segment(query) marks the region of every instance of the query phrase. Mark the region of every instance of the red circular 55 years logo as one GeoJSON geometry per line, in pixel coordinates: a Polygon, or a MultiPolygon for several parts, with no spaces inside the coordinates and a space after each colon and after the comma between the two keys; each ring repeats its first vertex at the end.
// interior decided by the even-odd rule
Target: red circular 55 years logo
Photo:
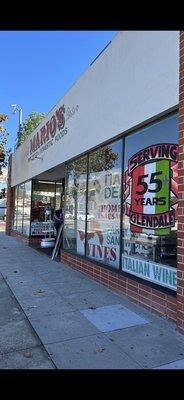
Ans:
{"type": "Polygon", "coordinates": [[[130,225],[131,232],[142,232],[158,236],[170,234],[171,228],[175,226],[175,222],[177,218],[178,177],[178,144],[162,143],[152,145],[141,150],[130,158],[128,162],[128,168],[125,172],[125,190],[124,194],[125,208],[125,214],[129,217],[130,225]]]}

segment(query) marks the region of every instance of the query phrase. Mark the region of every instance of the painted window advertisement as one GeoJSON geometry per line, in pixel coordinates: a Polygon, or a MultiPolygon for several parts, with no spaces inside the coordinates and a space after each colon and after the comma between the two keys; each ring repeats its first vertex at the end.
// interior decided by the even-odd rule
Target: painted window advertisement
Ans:
{"type": "Polygon", "coordinates": [[[65,207],[64,230],[64,248],[77,253],[84,255],[85,253],[85,237],[86,215],[86,193],[87,171],[87,156],[84,156],[75,161],[68,164],[66,170],[66,177],[65,200],[65,207]]]}
{"type": "Polygon", "coordinates": [[[99,262],[100,261],[117,269],[119,268],[119,254],[120,232],[120,223],[121,177],[122,144],[122,139],[109,145],[102,147],[90,154],[89,159],[88,199],[87,232],[87,256],[99,262]]]}
{"type": "Polygon", "coordinates": [[[130,136],[125,139],[125,158],[124,181],[124,194],[123,198],[124,204],[123,229],[123,246],[122,267],[125,271],[176,290],[176,276],[177,240],[177,209],[178,187],[178,141],[177,122],[178,116],[175,114],[164,119],[130,136]]]}

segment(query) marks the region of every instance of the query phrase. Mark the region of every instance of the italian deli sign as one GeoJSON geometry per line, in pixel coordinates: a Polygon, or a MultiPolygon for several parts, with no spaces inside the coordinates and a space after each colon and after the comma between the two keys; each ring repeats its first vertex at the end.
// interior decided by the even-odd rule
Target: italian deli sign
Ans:
{"type": "Polygon", "coordinates": [[[177,290],[177,269],[173,267],[167,266],[169,265],[164,265],[153,262],[124,255],[123,257],[123,261],[122,270],[129,273],[141,278],[162,286],[169,288],[173,290],[177,290]]]}
{"type": "Polygon", "coordinates": [[[68,107],[66,111],[64,104],[57,109],[55,111],[49,120],[47,120],[40,130],[36,132],[30,140],[29,149],[29,154],[28,161],[31,161],[39,155],[40,155],[45,151],[51,147],[54,143],[58,143],[68,132],[68,128],[65,123],[78,111],[79,107],[78,105],[72,108],[68,107]]]}

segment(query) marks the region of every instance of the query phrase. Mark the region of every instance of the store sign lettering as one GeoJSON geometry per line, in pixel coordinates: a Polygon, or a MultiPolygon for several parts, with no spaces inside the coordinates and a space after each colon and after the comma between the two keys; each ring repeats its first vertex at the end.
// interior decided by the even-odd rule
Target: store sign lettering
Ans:
{"type": "Polygon", "coordinates": [[[130,211],[129,218],[130,216],[130,224],[134,224],[134,225],[150,229],[157,229],[169,227],[169,228],[175,226],[175,211],[173,210],[168,212],[160,214],[155,215],[151,214],[141,214],[130,211]]]}
{"type": "Polygon", "coordinates": [[[107,173],[105,176],[105,180],[104,197],[106,199],[111,199],[109,198],[116,199],[120,197],[120,195],[121,179],[119,173],[114,174],[110,173],[107,173]]]}
{"type": "Polygon", "coordinates": [[[102,246],[98,244],[93,244],[91,243],[87,245],[87,249],[88,251],[87,253],[89,257],[91,257],[95,258],[99,260],[108,261],[116,261],[117,255],[117,248],[114,247],[102,246]]]}
{"type": "Polygon", "coordinates": [[[53,223],[52,221],[46,222],[41,222],[37,221],[39,222],[32,222],[31,225],[31,236],[37,235],[35,236],[43,235],[43,231],[45,230],[49,230],[49,229],[53,228],[53,223]]]}
{"type": "Polygon", "coordinates": [[[129,217],[131,232],[142,232],[158,236],[169,235],[171,228],[175,226],[175,222],[177,218],[178,177],[178,164],[177,160],[178,148],[178,144],[155,144],[144,149],[133,155],[128,162],[128,168],[125,174],[125,191],[124,195],[125,205],[125,213],[129,217]]]}
{"type": "Polygon", "coordinates": [[[65,112],[65,105],[63,105],[56,109],[54,113],[51,117],[41,128],[30,140],[29,156],[28,161],[31,161],[41,154],[46,150],[63,138],[68,132],[68,128],[66,126],[66,121],[73,117],[74,114],[78,111],[79,107],[78,105],[72,108],[71,110],[69,106],[65,112]]]}
{"type": "Polygon", "coordinates": [[[112,220],[117,219],[119,222],[120,216],[121,207],[120,204],[101,204],[100,206],[99,204],[99,208],[98,215],[99,219],[104,220],[112,220]]]}
{"type": "MultiPolygon", "coordinates": [[[[108,264],[118,269],[119,261],[119,254],[120,232],[119,224],[121,208],[120,201],[120,195],[121,173],[118,171],[104,173],[103,171],[96,174],[90,182],[89,191],[91,190],[91,200],[89,200],[90,213],[95,217],[87,222],[87,231],[85,236],[85,221],[78,222],[77,233],[77,251],[84,255],[85,243],[85,237],[87,242],[87,256],[94,259],[108,264]],[[94,200],[94,191],[95,193],[95,203],[94,200]]],[[[84,197],[83,201],[85,201],[84,197]]],[[[83,206],[85,206],[84,202],[83,206]]]]}
{"type": "Polygon", "coordinates": [[[177,162],[178,146],[179,145],[173,144],[155,144],[157,145],[152,145],[140,151],[131,157],[128,164],[129,173],[130,173],[137,167],[143,164],[156,159],[166,159],[172,161],[177,162]]]}
{"type": "Polygon", "coordinates": [[[30,155],[34,152],[41,146],[47,142],[55,136],[57,128],[60,130],[64,128],[65,124],[65,109],[64,105],[55,111],[55,112],[52,116],[49,121],[47,121],[45,125],[43,125],[41,129],[31,138],[30,143],[30,155]]]}
{"type": "Polygon", "coordinates": [[[142,259],[139,259],[132,257],[124,255],[123,257],[123,261],[122,270],[129,273],[152,282],[174,290],[177,290],[177,273],[176,268],[170,267],[166,265],[159,264],[149,261],[149,262],[142,259]]]}

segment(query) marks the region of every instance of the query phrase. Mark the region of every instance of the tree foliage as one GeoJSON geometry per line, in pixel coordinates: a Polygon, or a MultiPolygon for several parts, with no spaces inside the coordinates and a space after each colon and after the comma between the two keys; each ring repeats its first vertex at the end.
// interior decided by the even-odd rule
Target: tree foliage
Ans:
{"type": "Polygon", "coordinates": [[[7,115],[3,114],[0,114],[0,175],[2,175],[2,171],[1,169],[2,167],[6,167],[7,165],[8,156],[9,156],[11,149],[9,150],[5,149],[7,148],[5,147],[8,139],[8,133],[2,124],[4,122],[8,119],[7,115]]]}
{"type": "Polygon", "coordinates": [[[31,112],[28,116],[24,123],[23,122],[21,132],[18,132],[17,139],[17,143],[16,148],[18,148],[25,140],[34,130],[38,126],[45,116],[45,114],[43,113],[35,112],[31,112]]]}
{"type": "MultiPolygon", "coordinates": [[[[112,147],[107,145],[107,146],[102,147],[90,154],[89,161],[89,168],[90,172],[99,172],[107,170],[111,170],[113,168],[118,157],[118,153],[113,152],[112,147]]],[[[85,155],[84,157],[72,162],[68,164],[67,169],[67,171],[70,175],[73,170],[74,175],[77,177],[85,173],[86,173],[86,167],[87,159],[85,155]]]]}
{"type": "MultiPolygon", "coordinates": [[[[118,153],[114,152],[111,147],[112,146],[106,146],[102,147],[95,151],[90,154],[89,159],[89,173],[96,173],[104,171],[108,171],[112,169],[115,165],[115,163],[118,158],[118,153]]],[[[66,177],[67,181],[72,175],[74,184],[71,188],[68,189],[68,195],[70,191],[70,193],[73,197],[77,194],[79,190],[80,185],[80,191],[84,191],[86,180],[84,182],[84,188],[81,181],[79,186],[79,179],[82,175],[86,175],[87,171],[87,157],[85,156],[79,159],[72,162],[67,165],[66,173],[66,177]]],[[[89,184],[95,186],[95,191],[100,191],[100,184],[97,178],[89,184]]]]}

